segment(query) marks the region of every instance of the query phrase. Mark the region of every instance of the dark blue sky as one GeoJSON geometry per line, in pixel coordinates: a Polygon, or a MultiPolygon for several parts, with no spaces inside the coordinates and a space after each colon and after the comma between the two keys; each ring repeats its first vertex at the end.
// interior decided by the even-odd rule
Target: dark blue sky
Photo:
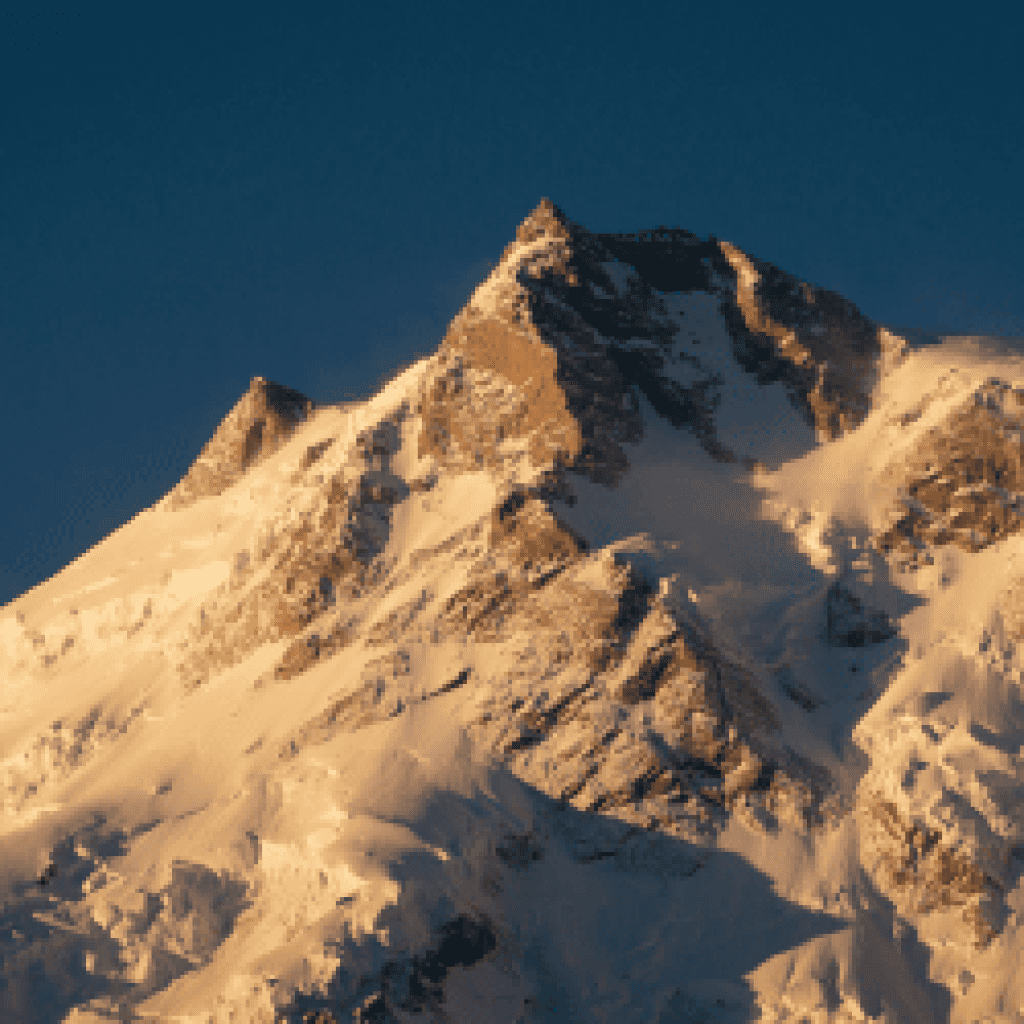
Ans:
{"type": "Polygon", "coordinates": [[[0,350],[3,362],[3,529],[0,542],[0,604],[45,579],[163,494],[178,480],[255,374],[329,401],[368,396],[395,369],[435,349],[449,321],[543,195],[594,231],[625,231],[670,224],[717,236],[816,284],[839,291],[877,321],[946,332],[1024,334],[1021,51],[1024,17],[943,4],[918,21],[919,5],[589,3],[536,4],[302,4],[298,18],[287,5],[92,5],[57,12],[0,14],[0,350]]]}

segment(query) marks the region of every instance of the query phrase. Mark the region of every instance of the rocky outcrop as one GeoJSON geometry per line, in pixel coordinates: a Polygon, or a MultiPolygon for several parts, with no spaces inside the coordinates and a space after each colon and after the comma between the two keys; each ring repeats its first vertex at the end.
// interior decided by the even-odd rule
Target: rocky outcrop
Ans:
{"type": "MultiPolygon", "coordinates": [[[[981,385],[967,401],[927,433],[924,443],[916,446],[907,464],[892,467],[898,482],[901,506],[890,526],[875,538],[877,549],[892,559],[902,570],[916,571],[920,566],[934,563],[934,549],[951,544],[966,552],[978,552],[1019,531],[1024,513],[1024,475],[1021,468],[1024,390],[1012,388],[1008,383],[993,379],[981,385]]],[[[904,426],[917,420],[931,401],[926,398],[899,422],[904,426]]]]}

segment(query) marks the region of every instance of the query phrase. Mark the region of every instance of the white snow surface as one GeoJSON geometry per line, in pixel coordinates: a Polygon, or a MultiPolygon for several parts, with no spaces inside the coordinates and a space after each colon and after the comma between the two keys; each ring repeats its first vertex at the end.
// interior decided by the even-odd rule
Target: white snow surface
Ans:
{"type": "MultiPolygon", "coordinates": [[[[593,812],[560,806],[542,782],[556,770],[551,752],[501,758],[480,722],[507,679],[510,653],[536,641],[422,633],[410,641],[373,642],[373,627],[417,602],[434,614],[473,577],[494,511],[514,489],[536,485],[542,471],[521,439],[506,439],[503,462],[454,471],[421,451],[422,395],[451,362],[441,353],[418,362],[365,404],[320,408],[228,489],[178,509],[165,497],[66,568],[0,610],[0,750],[4,782],[0,837],[0,1018],[6,1021],[297,1021],[318,1010],[339,1020],[660,1022],[773,1020],[1018,1021],[1024,1019],[1021,864],[1024,835],[1024,675],[1012,627],[1023,543],[1018,532],[973,553],[948,544],[915,573],[901,573],[870,545],[900,500],[893,470],[990,380],[1024,386],[1021,357],[995,339],[952,339],[914,350],[871,391],[871,411],[857,428],[827,442],[794,410],[781,383],[761,385],[737,364],[714,296],[698,291],[663,297],[682,327],[676,345],[699,345],[706,367],[720,375],[719,440],[763,469],[714,462],[689,431],[672,426],[634,386],[645,436],[622,444],[630,469],[615,489],[574,475],[575,505],[553,502],[552,511],[590,544],[569,570],[575,587],[604,594],[614,566],[628,563],[651,584],[659,609],[705,624],[720,651],[750,672],[778,717],[782,747],[829,772],[844,811],[810,829],[784,817],[767,829],[739,802],[715,832],[646,828],[651,854],[581,856],[593,812]],[[177,670],[207,615],[214,621],[276,572],[282,535],[323,515],[333,481],[349,478],[357,438],[388,420],[398,425],[387,473],[410,486],[392,508],[377,579],[348,600],[355,640],[284,680],[274,674],[295,635],[246,644],[244,630],[226,634],[234,652],[191,689],[177,670]],[[960,904],[923,909],[884,883],[869,820],[879,801],[999,882],[987,942],[980,944],[960,904]],[[400,651],[403,675],[389,712],[310,742],[302,730],[332,702],[356,691],[384,653],[400,651]],[[822,608],[837,579],[896,626],[893,638],[855,648],[828,644],[822,608]],[[448,958],[433,999],[400,999],[426,977],[428,957],[448,958]],[[477,951],[453,958],[442,936],[477,926],[477,951]],[[786,695],[779,680],[818,704],[811,712],[786,695]],[[302,456],[325,440],[333,443],[307,468],[302,456]],[[908,427],[896,418],[924,406],[908,427]]],[[[546,264],[545,238],[516,244],[467,305],[486,312],[523,267],[546,264]]],[[[639,744],[658,725],[649,703],[616,709],[622,742],[639,744]]],[[[617,817],[640,823],[648,805],[639,799],[617,817]]],[[[558,686],[537,673],[529,693],[558,686]]]]}

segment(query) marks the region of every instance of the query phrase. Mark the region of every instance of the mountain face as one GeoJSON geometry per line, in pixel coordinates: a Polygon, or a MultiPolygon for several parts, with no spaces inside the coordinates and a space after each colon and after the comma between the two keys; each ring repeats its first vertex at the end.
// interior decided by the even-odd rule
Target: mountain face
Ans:
{"type": "Polygon", "coordinates": [[[4,786],[0,836],[0,1019],[24,1021],[224,1021],[681,1022],[766,1020],[1019,1021],[1023,1012],[1024,807],[1020,541],[1021,413],[1020,359],[988,339],[952,339],[916,348],[845,301],[717,240],[666,228],[634,235],[591,234],[544,199],[451,325],[435,353],[404,371],[365,404],[326,407],[257,376],[182,481],[161,501],[2,612],[0,739],[4,786]]]}

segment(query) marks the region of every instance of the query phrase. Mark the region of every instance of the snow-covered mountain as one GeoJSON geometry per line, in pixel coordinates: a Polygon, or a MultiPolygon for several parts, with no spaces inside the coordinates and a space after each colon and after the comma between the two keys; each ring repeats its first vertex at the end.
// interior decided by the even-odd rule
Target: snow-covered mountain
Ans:
{"type": "Polygon", "coordinates": [[[4,784],[0,839],[0,1018],[4,1021],[414,1021],[639,1024],[754,1020],[927,1022],[1024,1019],[1021,871],[1024,867],[1021,518],[1023,370],[1014,349],[993,339],[939,339],[925,346],[870,321],[848,302],[717,240],[666,228],[630,236],[591,233],[542,200],[437,347],[364,403],[326,407],[257,376],[182,481],[162,500],[0,613],[0,747],[4,784]]]}

